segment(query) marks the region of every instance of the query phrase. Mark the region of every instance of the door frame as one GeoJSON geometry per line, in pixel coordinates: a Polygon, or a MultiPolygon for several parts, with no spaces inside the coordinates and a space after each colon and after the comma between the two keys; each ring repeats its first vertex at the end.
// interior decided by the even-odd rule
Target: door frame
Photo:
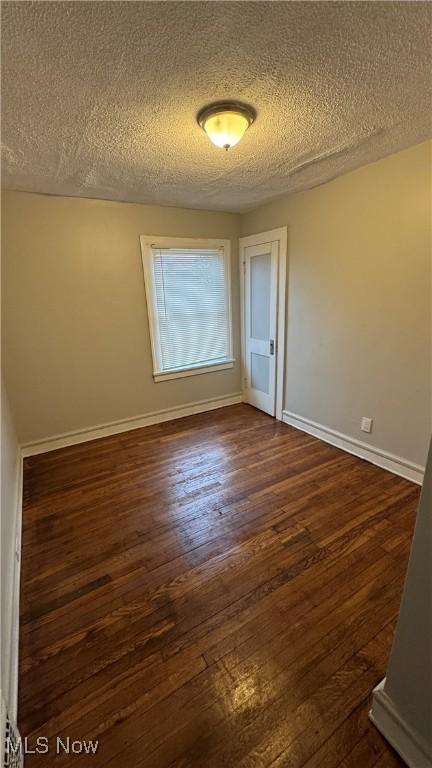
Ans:
{"type": "Polygon", "coordinates": [[[282,421],[284,402],[285,368],[285,335],[287,288],[287,226],[239,238],[240,299],[241,335],[241,362],[242,390],[245,398],[245,373],[246,369],[245,350],[245,263],[245,258],[244,254],[245,248],[275,241],[279,241],[278,264],[277,299],[276,368],[276,391],[275,418],[282,421]]]}

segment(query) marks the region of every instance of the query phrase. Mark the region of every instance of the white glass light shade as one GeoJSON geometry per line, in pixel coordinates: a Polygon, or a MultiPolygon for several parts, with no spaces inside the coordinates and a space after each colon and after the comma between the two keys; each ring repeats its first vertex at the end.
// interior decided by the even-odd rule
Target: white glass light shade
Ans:
{"type": "Polygon", "coordinates": [[[221,148],[229,149],[237,144],[241,139],[255,118],[254,112],[246,105],[228,104],[216,104],[206,108],[198,115],[198,121],[201,126],[208,136],[212,143],[221,148]]]}
{"type": "Polygon", "coordinates": [[[227,149],[237,144],[241,139],[249,126],[249,122],[244,115],[233,112],[225,112],[208,118],[204,124],[204,128],[209,138],[216,146],[227,149]]]}

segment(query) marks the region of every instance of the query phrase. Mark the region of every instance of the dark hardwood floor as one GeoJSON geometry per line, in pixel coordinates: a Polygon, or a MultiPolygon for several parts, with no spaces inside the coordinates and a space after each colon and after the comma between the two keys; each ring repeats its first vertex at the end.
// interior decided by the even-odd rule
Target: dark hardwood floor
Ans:
{"type": "Polygon", "coordinates": [[[419,493],[415,485],[274,420],[249,406],[239,405],[44,454],[25,461],[19,720],[30,749],[39,735],[51,738],[49,754],[28,755],[26,766],[69,766],[154,768],[200,766],[211,768],[385,768],[403,765],[367,719],[372,689],[384,676],[400,601],[419,493]],[[100,741],[96,755],[55,753],[55,738],[100,741]]]}

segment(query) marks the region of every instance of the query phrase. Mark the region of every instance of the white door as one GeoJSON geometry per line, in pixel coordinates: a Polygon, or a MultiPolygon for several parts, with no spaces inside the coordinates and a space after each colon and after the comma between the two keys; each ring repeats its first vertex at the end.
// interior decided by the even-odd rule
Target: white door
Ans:
{"type": "Polygon", "coordinates": [[[276,364],[278,285],[278,259],[279,241],[275,241],[244,247],[243,252],[244,274],[244,337],[245,393],[247,402],[273,416],[276,410],[276,364]]]}

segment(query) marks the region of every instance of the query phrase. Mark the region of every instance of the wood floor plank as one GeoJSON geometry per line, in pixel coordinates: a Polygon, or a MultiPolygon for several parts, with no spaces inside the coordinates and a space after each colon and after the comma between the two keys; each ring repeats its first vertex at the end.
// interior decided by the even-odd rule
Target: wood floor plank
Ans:
{"type": "MultiPolygon", "coordinates": [[[[40,735],[49,736],[52,749],[43,758],[43,766],[90,766],[89,755],[55,755],[54,738],[99,739],[99,747],[90,764],[96,768],[130,765],[139,768],[259,768],[361,768],[401,764],[367,719],[371,689],[384,675],[402,590],[419,492],[415,485],[341,451],[245,405],[236,405],[25,459],[24,490],[19,719],[23,735],[34,741],[40,735]]],[[[26,766],[41,765],[40,755],[28,755],[26,766]]]]}

